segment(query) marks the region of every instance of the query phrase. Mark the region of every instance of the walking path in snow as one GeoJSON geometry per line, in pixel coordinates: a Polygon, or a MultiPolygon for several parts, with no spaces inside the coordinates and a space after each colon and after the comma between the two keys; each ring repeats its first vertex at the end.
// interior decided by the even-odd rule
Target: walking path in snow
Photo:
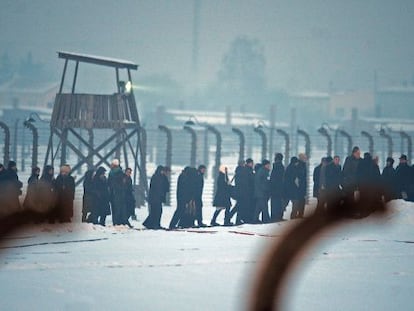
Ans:
{"type": "MultiPolygon", "coordinates": [[[[243,310],[253,281],[255,271],[269,245],[282,237],[286,229],[295,224],[298,220],[266,225],[245,225],[237,227],[220,227],[197,229],[186,231],[164,231],[142,230],[141,222],[146,217],[146,208],[138,211],[138,221],[132,223],[138,230],[110,226],[104,227],[78,223],[59,225],[46,224],[30,227],[11,236],[1,245],[0,270],[0,310],[243,310]]],[[[414,277],[414,204],[401,201],[393,201],[390,212],[382,219],[371,217],[360,220],[350,220],[338,230],[326,232],[315,246],[303,260],[289,282],[285,302],[285,310],[411,310],[414,277]]],[[[163,216],[163,225],[167,226],[174,209],[166,206],[163,216]]],[[[205,223],[213,212],[213,208],[204,208],[205,223]]]]}

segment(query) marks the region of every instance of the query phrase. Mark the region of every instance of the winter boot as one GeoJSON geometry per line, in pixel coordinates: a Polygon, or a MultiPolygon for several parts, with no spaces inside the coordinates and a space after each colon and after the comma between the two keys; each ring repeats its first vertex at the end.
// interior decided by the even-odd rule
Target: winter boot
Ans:
{"type": "Polygon", "coordinates": [[[219,225],[216,221],[217,218],[221,210],[216,210],[213,215],[213,217],[210,223],[211,226],[219,226],[219,225]]]}

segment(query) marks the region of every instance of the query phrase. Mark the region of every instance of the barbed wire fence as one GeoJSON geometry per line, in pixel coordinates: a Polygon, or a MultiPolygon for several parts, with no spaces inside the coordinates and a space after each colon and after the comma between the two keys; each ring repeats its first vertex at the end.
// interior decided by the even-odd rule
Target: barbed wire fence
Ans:
{"type": "MultiPolygon", "coordinates": [[[[322,135],[315,129],[306,130],[310,143],[308,147],[302,137],[294,130],[283,128],[261,128],[262,136],[257,129],[252,126],[246,126],[234,127],[221,125],[215,127],[221,137],[221,142],[218,147],[216,137],[204,126],[194,126],[189,129],[182,127],[165,127],[170,133],[170,147],[168,143],[168,135],[158,128],[146,128],[146,154],[144,168],[149,179],[155,170],[157,165],[167,165],[172,166],[170,204],[175,206],[176,202],[175,195],[177,178],[184,166],[197,166],[203,164],[207,166],[205,185],[204,199],[207,204],[211,204],[214,192],[214,181],[218,170],[217,163],[217,152],[219,152],[219,163],[227,166],[232,179],[239,158],[252,158],[256,163],[265,158],[272,161],[275,151],[286,155],[285,164],[289,163],[289,158],[300,153],[309,153],[309,195],[311,195],[312,177],[313,170],[320,162],[321,158],[327,155],[329,150],[329,142],[326,136],[322,135]],[[244,137],[243,143],[234,129],[238,130],[244,137]],[[289,141],[286,145],[286,138],[283,134],[288,134],[289,141]]],[[[20,120],[13,123],[2,121],[2,128],[0,134],[0,161],[5,163],[11,160],[16,160],[22,181],[25,181],[30,174],[32,166],[42,167],[48,163],[44,163],[50,132],[48,123],[39,121],[28,124],[20,120]]],[[[360,147],[362,152],[373,152],[373,156],[378,156],[380,169],[384,167],[387,157],[398,159],[401,154],[406,154],[410,160],[412,155],[411,137],[413,133],[400,131],[376,131],[370,130],[354,133],[336,129],[327,131],[331,138],[331,155],[339,155],[342,163],[350,153],[350,149],[355,145],[360,147]]],[[[66,156],[67,162],[73,166],[79,161],[79,156],[68,148],[66,156]]],[[[111,130],[103,130],[94,136],[96,146],[111,134],[111,130]]],[[[85,163],[72,174],[78,178],[86,172],[89,166],[85,163]]],[[[126,160],[130,163],[137,161],[132,154],[128,154],[126,160]]],[[[89,138],[86,130],[79,134],[86,140],[89,138]]],[[[56,154],[55,170],[60,162],[60,155],[56,154]]]]}

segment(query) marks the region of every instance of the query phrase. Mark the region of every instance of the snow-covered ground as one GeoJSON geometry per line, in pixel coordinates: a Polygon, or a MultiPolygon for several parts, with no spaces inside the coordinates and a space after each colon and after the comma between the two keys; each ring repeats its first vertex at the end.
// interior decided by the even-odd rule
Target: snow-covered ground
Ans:
{"type": "MultiPolygon", "coordinates": [[[[3,244],[0,260],[0,310],[244,310],[256,269],[269,245],[282,237],[284,231],[297,222],[291,221],[268,225],[249,225],[200,229],[204,233],[192,232],[133,230],[122,227],[102,227],[79,223],[77,218],[75,223],[63,225],[39,225],[16,233],[3,244]],[[240,234],[232,231],[248,233],[240,234]]],[[[412,310],[414,287],[414,213],[414,204],[394,200],[389,214],[380,220],[374,217],[351,221],[338,230],[325,233],[319,242],[304,259],[290,280],[284,304],[286,310],[412,310]]],[[[164,207],[163,225],[167,226],[174,209],[170,207],[164,207]]],[[[146,216],[146,208],[138,211],[138,221],[133,223],[137,229],[142,228],[141,222],[146,216]]],[[[205,222],[209,222],[213,208],[207,207],[204,211],[205,222]]]]}

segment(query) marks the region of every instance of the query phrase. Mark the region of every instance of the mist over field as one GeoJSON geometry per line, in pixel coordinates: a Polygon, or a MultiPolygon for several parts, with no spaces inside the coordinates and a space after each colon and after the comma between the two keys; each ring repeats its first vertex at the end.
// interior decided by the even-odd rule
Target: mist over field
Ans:
{"type": "MultiPolygon", "coordinates": [[[[137,97],[150,97],[159,104],[176,107],[216,107],[223,102],[233,105],[241,91],[250,96],[247,106],[256,98],[258,103],[283,102],[284,93],[289,92],[374,89],[375,74],[380,85],[391,86],[412,83],[414,71],[414,44],[411,37],[414,26],[414,3],[410,1],[285,1],[241,1],[237,0],[211,1],[92,1],[20,1],[2,0],[0,15],[0,84],[17,73],[35,82],[42,80],[58,83],[63,64],[56,57],[56,50],[71,51],[128,59],[140,64],[139,72],[134,75],[134,82],[142,88],[137,97]],[[24,72],[24,61],[30,65],[39,65],[31,72],[24,72]]],[[[105,74],[92,68],[80,68],[78,91],[113,90],[112,70],[105,74]]]]}

